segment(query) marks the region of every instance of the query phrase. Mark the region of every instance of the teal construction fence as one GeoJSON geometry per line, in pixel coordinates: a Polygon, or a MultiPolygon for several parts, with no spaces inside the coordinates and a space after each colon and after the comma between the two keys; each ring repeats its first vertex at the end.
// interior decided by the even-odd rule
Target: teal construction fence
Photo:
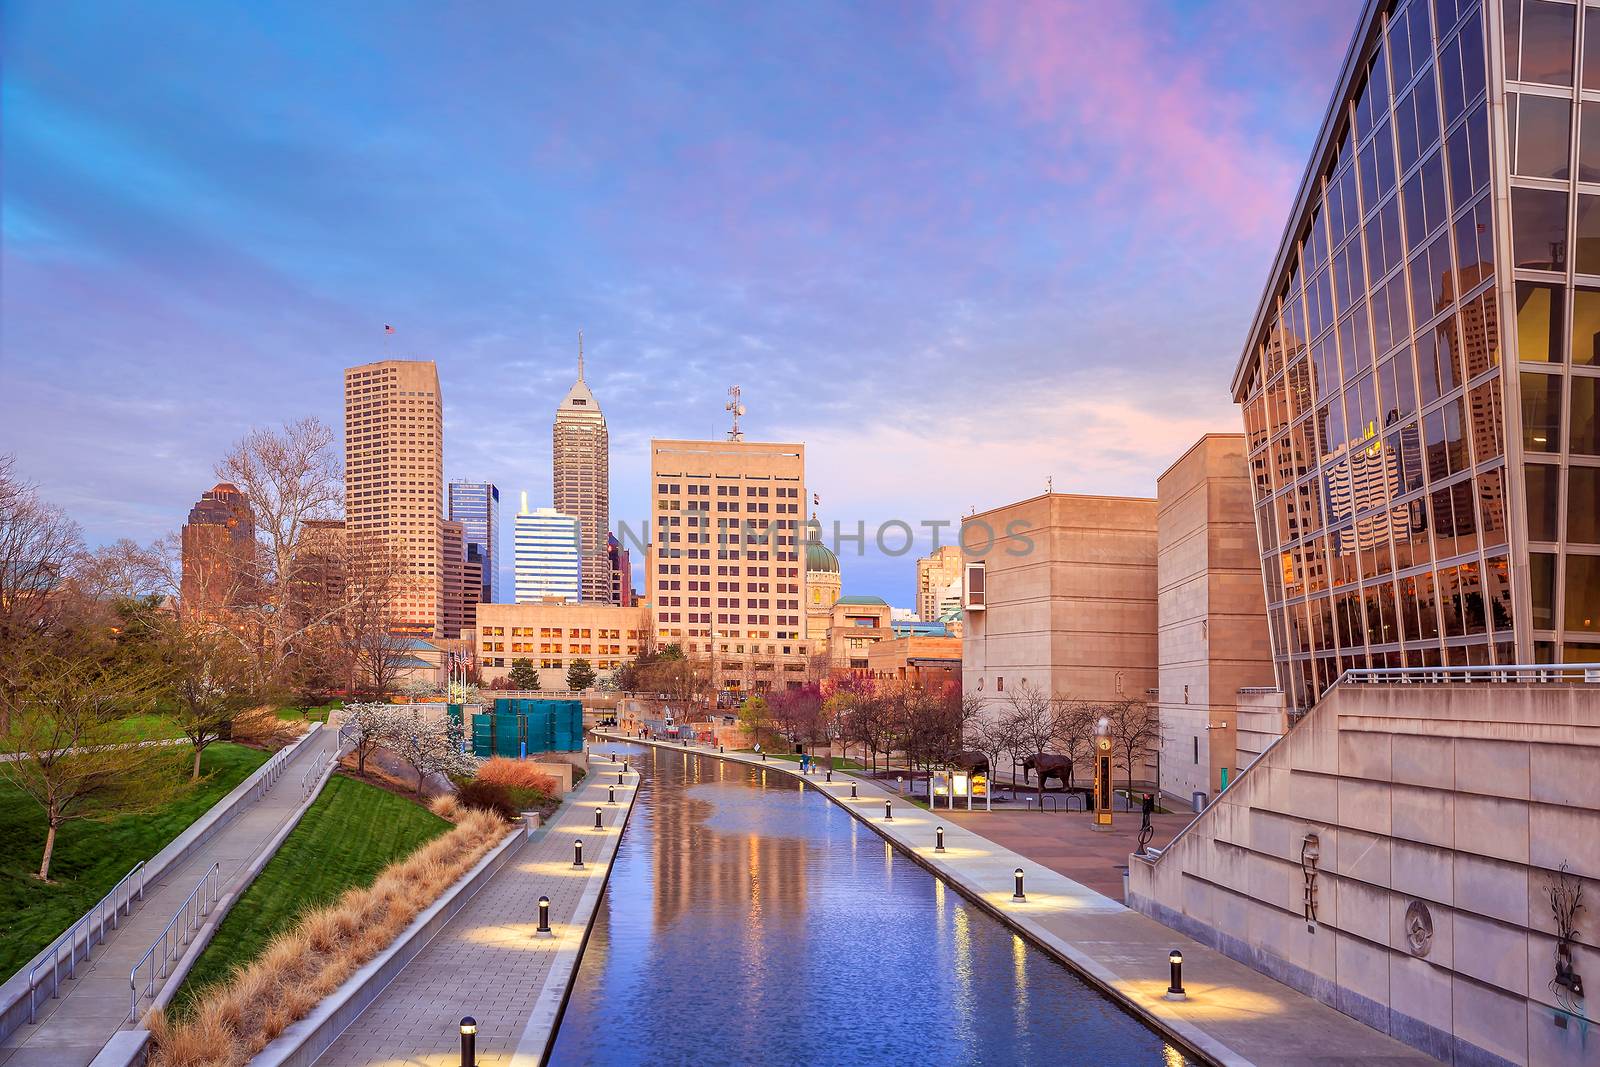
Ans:
{"type": "Polygon", "coordinates": [[[580,751],[583,745],[582,703],[580,699],[540,698],[520,699],[496,698],[492,709],[471,715],[471,736],[474,754],[481,758],[496,756],[519,758],[535,753],[553,751],[580,751]]]}

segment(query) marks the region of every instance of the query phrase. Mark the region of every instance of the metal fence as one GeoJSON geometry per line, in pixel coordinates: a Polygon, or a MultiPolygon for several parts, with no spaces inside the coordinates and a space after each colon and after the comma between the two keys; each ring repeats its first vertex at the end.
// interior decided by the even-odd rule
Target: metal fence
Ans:
{"type": "Polygon", "coordinates": [[[1594,664],[1560,664],[1379,668],[1352,668],[1345,671],[1341,680],[1355,684],[1421,685],[1500,684],[1600,684],[1600,663],[1594,664]]]}
{"type": "Polygon", "coordinates": [[[219,898],[221,885],[220,862],[213,862],[169,922],[161,934],[130,971],[130,1021],[137,1019],[141,993],[138,976],[140,970],[149,964],[149,973],[143,994],[154,998],[157,980],[170,974],[170,967],[181,955],[181,950],[188,942],[188,937],[211,911],[219,898]]]}
{"type": "Polygon", "coordinates": [[[85,960],[91,959],[93,945],[104,942],[107,928],[116,929],[121,915],[131,914],[134,900],[143,898],[145,860],[140,860],[115,886],[50,946],[45,957],[37,961],[29,970],[29,1024],[35,1023],[39,989],[43,983],[38,972],[49,967],[48,979],[52,997],[58,997],[63,963],[62,952],[66,951],[65,965],[68,979],[75,979],[75,966],[80,951],[85,960]],[[77,942],[81,933],[83,939],[81,947],[77,942]]]}

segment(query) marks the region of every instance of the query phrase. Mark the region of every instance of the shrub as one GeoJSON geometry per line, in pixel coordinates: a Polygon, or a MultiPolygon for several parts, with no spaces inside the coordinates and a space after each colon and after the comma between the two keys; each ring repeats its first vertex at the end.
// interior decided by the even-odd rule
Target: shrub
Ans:
{"type": "Polygon", "coordinates": [[[460,805],[466,808],[490,812],[508,820],[515,818],[519,811],[507,787],[499,783],[474,780],[466,783],[459,788],[456,797],[460,805]]]}
{"type": "Polygon", "coordinates": [[[535,789],[550,795],[557,793],[557,783],[553,777],[538,770],[532,763],[503,757],[495,757],[485,761],[478,767],[475,777],[477,781],[524,789],[535,789]]]}
{"type": "Polygon", "coordinates": [[[442,793],[432,798],[427,807],[436,815],[452,823],[458,821],[462,813],[463,809],[454,793],[442,793]]]}

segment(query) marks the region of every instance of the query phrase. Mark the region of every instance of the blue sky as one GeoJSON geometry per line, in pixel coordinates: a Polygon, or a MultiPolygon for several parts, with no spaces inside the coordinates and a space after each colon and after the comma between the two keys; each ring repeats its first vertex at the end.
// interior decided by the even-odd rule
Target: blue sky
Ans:
{"type": "MultiPolygon", "coordinates": [[[[8,0],[0,17],[3,240],[0,250],[0,447],[96,540],[153,538],[178,526],[228,444],[249,427],[314,414],[338,426],[342,367],[386,356],[437,360],[446,402],[446,475],[497,481],[508,517],[520,489],[548,501],[550,420],[574,373],[576,331],[585,330],[590,380],[612,428],[613,521],[643,521],[650,437],[721,436],[727,386],[744,387],[749,439],[804,440],[824,523],[947,520],[1044,490],[1153,495],[1155,478],[1200,432],[1240,428],[1227,383],[1359,6],[1356,2],[835,4],[209,3],[8,0]]],[[[913,557],[844,554],[845,590],[912,603],[913,557]]]]}

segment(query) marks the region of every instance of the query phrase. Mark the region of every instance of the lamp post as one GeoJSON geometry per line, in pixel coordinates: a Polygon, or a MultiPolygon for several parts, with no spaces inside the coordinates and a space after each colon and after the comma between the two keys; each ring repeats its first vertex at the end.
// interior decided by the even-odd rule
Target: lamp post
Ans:
{"type": "Polygon", "coordinates": [[[595,830],[603,830],[602,814],[603,809],[598,806],[595,809],[595,830]]]}
{"type": "Polygon", "coordinates": [[[461,1039],[461,1067],[476,1067],[475,1052],[475,1037],[477,1026],[474,1017],[466,1016],[461,1019],[459,1027],[461,1039]]]}
{"type": "Polygon", "coordinates": [[[936,826],[936,839],[935,852],[941,852],[945,851],[944,836],[944,826],[936,826]]]}
{"type": "Polygon", "coordinates": [[[1012,900],[1018,902],[1025,901],[1026,897],[1024,891],[1024,870],[1019,867],[1014,870],[1014,892],[1012,900]]]}
{"type": "Polygon", "coordinates": [[[1164,999],[1173,1000],[1186,1000],[1186,994],[1182,984],[1182,965],[1183,959],[1181,951],[1174,948],[1169,954],[1170,974],[1170,984],[1164,999]]]}
{"type": "Polygon", "coordinates": [[[574,840],[574,857],[572,866],[576,869],[580,869],[584,867],[583,854],[583,842],[579,839],[574,840]]]}
{"type": "Polygon", "coordinates": [[[893,821],[891,801],[885,800],[884,805],[885,811],[885,815],[884,817],[886,821],[893,821]]]}
{"type": "Polygon", "coordinates": [[[850,795],[852,799],[857,799],[858,796],[857,791],[857,787],[855,783],[851,783],[851,791],[850,795]]]}
{"type": "Polygon", "coordinates": [[[538,901],[538,907],[539,919],[536,931],[536,936],[548,937],[553,935],[549,922],[549,912],[550,902],[548,896],[541,895],[538,901]]]}
{"type": "Polygon", "coordinates": [[[615,804],[615,786],[608,786],[608,803],[615,804]]]}

